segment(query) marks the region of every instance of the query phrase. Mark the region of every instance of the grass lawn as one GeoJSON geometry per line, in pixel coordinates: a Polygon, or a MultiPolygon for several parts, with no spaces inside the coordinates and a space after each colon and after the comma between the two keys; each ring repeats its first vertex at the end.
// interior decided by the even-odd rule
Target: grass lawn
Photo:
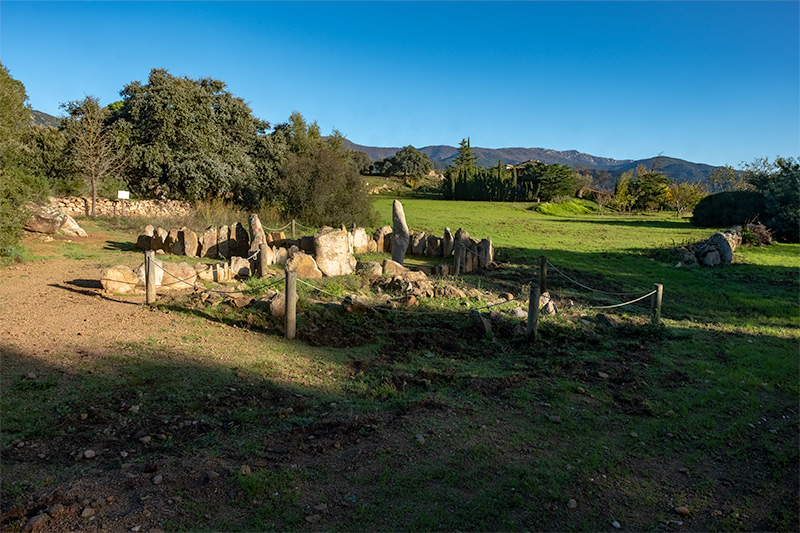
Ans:
{"type": "MultiPolygon", "coordinates": [[[[719,268],[676,268],[671,247],[707,238],[715,229],[696,228],[673,215],[621,216],[617,215],[545,216],[522,204],[403,199],[410,228],[442,235],[444,227],[467,229],[474,238],[492,238],[500,268],[485,276],[469,275],[449,282],[472,292],[457,301],[421,298],[418,306],[398,313],[348,314],[316,301],[327,298],[306,287],[301,292],[297,342],[283,340],[280,321],[223,303],[203,304],[191,296],[161,299],[154,312],[164,314],[167,337],[159,329],[80,355],[66,348],[48,357],[32,356],[21,347],[2,342],[2,387],[3,513],[22,505],[30,517],[37,510],[35,497],[76,493],[85,478],[102,478],[127,507],[112,518],[113,503],[96,511],[108,528],[144,526],[169,530],[421,530],[519,530],[570,531],[627,530],[796,531],[798,527],[800,324],[798,309],[800,245],[737,249],[733,265],[719,268]],[[501,319],[491,336],[478,333],[467,310],[485,306],[506,291],[523,300],[531,283],[538,283],[539,256],[545,255],[557,269],[548,271],[548,289],[560,307],[559,315],[541,318],[539,343],[532,345],[511,334],[513,319],[501,319]],[[592,309],[625,301],[616,293],[645,294],[657,283],[664,284],[663,327],[650,326],[649,299],[624,308],[592,309]],[[68,454],[102,442],[103,460],[92,463],[71,459],[68,454]],[[602,310],[619,324],[602,327],[594,317],[602,310]],[[165,482],[156,486],[149,482],[156,462],[165,482]],[[53,451],[40,458],[30,442],[53,451]]],[[[90,248],[54,243],[45,256],[88,265],[112,264],[139,256],[123,249],[136,235],[119,229],[112,246],[90,248]]],[[[366,280],[351,276],[314,283],[334,294],[378,297],[366,280]]],[[[391,224],[391,198],[376,198],[381,224],[391,224]]],[[[88,521],[52,519],[53,528],[92,526],[88,521]]],[[[8,515],[2,528],[20,528],[26,520],[8,515]]],[[[527,306],[517,301],[494,310],[527,306]]]]}

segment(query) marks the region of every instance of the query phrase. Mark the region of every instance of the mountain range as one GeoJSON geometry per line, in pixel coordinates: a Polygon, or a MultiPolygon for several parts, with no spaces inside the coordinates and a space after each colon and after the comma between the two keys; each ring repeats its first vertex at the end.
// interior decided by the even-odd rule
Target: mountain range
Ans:
{"type": "MultiPolygon", "coordinates": [[[[537,160],[549,164],[558,164],[567,165],[577,170],[584,169],[607,171],[613,176],[618,176],[624,172],[642,165],[649,169],[655,169],[677,182],[706,181],[710,173],[717,167],[700,163],[695,163],[676,158],[661,156],[636,160],[631,159],[621,160],[595,156],[573,150],[563,151],[541,148],[523,148],[519,147],[494,149],[488,148],[472,147],[472,151],[477,157],[477,165],[487,167],[494,166],[498,163],[515,165],[530,160],[537,160]]],[[[437,145],[418,148],[422,152],[429,156],[437,169],[443,169],[450,165],[457,154],[458,148],[451,146],[437,145]]],[[[389,147],[373,147],[356,144],[346,140],[348,148],[364,152],[374,161],[393,156],[401,148],[389,147]]]]}
{"type": "MultiPolygon", "coordinates": [[[[640,165],[657,170],[677,182],[706,181],[710,173],[717,167],[700,163],[695,163],[675,158],[663,156],[637,160],[619,160],[591,155],[573,150],[563,151],[541,148],[524,148],[518,147],[493,149],[489,148],[471,147],[477,158],[477,165],[485,167],[495,166],[499,162],[514,165],[531,160],[537,160],[549,164],[558,164],[567,165],[577,170],[586,169],[605,171],[616,177],[628,170],[636,168],[640,165]]],[[[429,156],[437,169],[443,169],[450,165],[457,154],[458,149],[452,146],[436,145],[418,149],[429,156]]],[[[365,152],[373,162],[393,156],[401,148],[397,147],[376,147],[361,145],[345,140],[347,147],[353,150],[365,152]]],[[[31,123],[40,126],[60,127],[60,118],[35,110],[31,110],[31,123]]]]}

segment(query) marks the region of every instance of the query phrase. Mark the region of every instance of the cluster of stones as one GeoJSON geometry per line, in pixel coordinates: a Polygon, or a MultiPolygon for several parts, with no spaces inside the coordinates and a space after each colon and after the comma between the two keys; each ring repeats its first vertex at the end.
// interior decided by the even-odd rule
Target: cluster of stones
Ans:
{"type": "MultiPolygon", "coordinates": [[[[124,216],[157,216],[161,215],[180,216],[191,214],[193,208],[191,203],[172,200],[124,200],[124,216]]],[[[57,207],[72,215],[89,215],[91,211],[91,198],[70,196],[72,197],[49,197],[49,204],[57,207]]],[[[99,216],[115,216],[123,214],[121,201],[102,198],[97,198],[95,205],[95,214],[99,216]]]]}
{"type": "Polygon", "coordinates": [[[727,265],[731,263],[735,249],[742,243],[741,228],[733,228],[724,232],[713,234],[710,238],[695,244],[678,248],[679,261],[675,267],[695,267],[699,265],[713,267],[719,265],[727,265]]]}
{"type": "Polygon", "coordinates": [[[23,228],[28,231],[47,234],[51,234],[62,233],[70,236],[87,237],[86,233],[69,214],[59,207],[51,205],[42,205],[30,204],[28,207],[30,211],[30,217],[23,228]]]}

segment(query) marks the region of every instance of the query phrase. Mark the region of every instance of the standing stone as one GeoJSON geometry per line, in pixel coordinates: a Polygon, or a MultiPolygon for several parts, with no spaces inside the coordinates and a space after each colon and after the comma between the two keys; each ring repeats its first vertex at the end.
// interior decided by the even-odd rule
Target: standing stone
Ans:
{"type": "Polygon", "coordinates": [[[373,239],[376,242],[377,252],[391,252],[391,238],[392,228],[388,225],[382,227],[376,231],[373,235],[373,239]]]}
{"type": "Polygon", "coordinates": [[[230,240],[229,249],[231,256],[246,257],[248,254],[250,243],[249,235],[246,228],[240,222],[236,222],[230,226],[229,238],[230,240]]]}
{"type": "Polygon", "coordinates": [[[155,230],[153,237],[151,241],[151,245],[150,249],[156,251],[160,250],[164,250],[164,243],[168,237],[168,231],[158,226],[155,230]]]}
{"type": "Polygon", "coordinates": [[[179,239],[178,234],[179,230],[173,229],[168,232],[168,235],[164,242],[163,247],[166,252],[175,255],[184,255],[182,250],[179,251],[179,239]]]}
{"type": "Polygon", "coordinates": [[[454,247],[454,237],[452,232],[449,227],[445,227],[442,243],[442,257],[449,257],[453,253],[454,247]]]}
{"type": "Polygon", "coordinates": [[[369,253],[369,244],[370,238],[366,232],[364,228],[355,228],[352,233],[354,253],[358,254],[369,253]]]}
{"type": "Polygon", "coordinates": [[[138,236],[136,246],[137,250],[144,251],[150,250],[151,242],[153,237],[150,235],[143,234],[138,236]]]}
{"type": "Polygon", "coordinates": [[[319,279],[323,277],[323,273],[319,268],[313,257],[302,252],[295,252],[287,262],[286,269],[296,271],[298,278],[305,279],[319,279]]]}
{"type": "Polygon", "coordinates": [[[184,226],[179,231],[179,240],[182,244],[185,255],[189,257],[197,257],[198,255],[199,243],[198,238],[195,232],[184,226]]]}
{"type": "Polygon", "coordinates": [[[260,244],[268,242],[259,218],[257,214],[251,214],[249,218],[249,231],[251,239],[250,243],[249,252],[251,253],[259,249],[260,244]]]}
{"type": "Polygon", "coordinates": [[[314,241],[316,253],[316,260],[318,268],[327,276],[334,276],[350,274],[354,272],[356,264],[356,260],[352,253],[352,249],[348,245],[347,231],[328,229],[324,229],[314,235],[314,241]]]}
{"type": "Polygon", "coordinates": [[[281,247],[272,247],[273,255],[275,264],[280,264],[285,265],[288,259],[288,249],[281,247]]]}
{"type": "Polygon", "coordinates": [[[217,241],[218,253],[220,257],[227,259],[231,257],[230,248],[230,229],[227,225],[223,225],[217,229],[217,241]]]}
{"type": "Polygon", "coordinates": [[[423,232],[419,233],[416,233],[411,240],[411,254],[415,256],[422,256],[425,254],[426,242],[426,234],[423,232]]]}
{"type": "Polygon", "coordinates": [[[300,250],[306,253],[314,255],[314,243],[313,236],[302,236],[299,240],[300,244],[299,246],[300,250]]]}
{"type": "Polygon", "coordinates": [[[433,235],[429,235],[426,240],[426,244],[425,255],[428,257],[441,257],[441,253],[442,249],[441,244],[441,239],[433,235]]]}
{"type": "Polygon", "coordinates": [[[200,239],[200,256],[213,258],[218,257],[217,230],[216,227],[210,226],[205,231],[200,239]]]}
{"type": "Polygon", "coordinates": [[[478,268],[482,270],[488,269],[489,266],[493,260],[493,248],[491,239],[482,239],[477,246],[477,252],[478,268]]]}
{"type": "Polygon", "coordinates": [[[149,236],[149,237],[153,237],[155,233],[155,228],[153,225],[147,224],[149,225],[145,226],[143,234],[149,236]]]}
{"type": "Polygon", "coordinates": [[[410,240],[410,233],[406,221],[403,206],[399,200],[394,200],[393,205],[393,212],[392,216],[393,222],[393,226],[391,239],[392,245],[392,260],[402,265],[410,240]]]}

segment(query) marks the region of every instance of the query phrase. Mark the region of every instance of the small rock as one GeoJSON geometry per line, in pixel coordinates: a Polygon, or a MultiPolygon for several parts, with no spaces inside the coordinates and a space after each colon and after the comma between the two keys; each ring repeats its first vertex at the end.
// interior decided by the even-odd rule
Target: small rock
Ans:
{"type": "Polygon", "coordinates": [[[611,522],[612,527],[613,527],[616,529],[620,529],[621,527],[620,523],[617,521],[615,520],[611,522]]]}
{"type": "Polygon", "coordinates": [[[156,474],[152,479],[152,483],[155,485],[160,485],[163,481],[163,476],[160,474],[156,474]]]}
{"type": "Polygon", "coordinates": [[[87,419],[88,418],[88,414],[86,413],[81,413],[80,416],[80,420],[83,421],[87,419]]]}
{"type": "Polygon", "coordinates": [[[130,531],[135,532],[133,533],[140,531],[141,527],[141,526],[138,525],[131,528],[130,531]]]}
{"type": "Polygon", "coordinates": [[[49,515],[52,516],[56,516],[61,513],[65,510],[65,508],[62,504],[58,503],[55,503],[46,510],[49,515]]]}
{"type": "Polygon", "coordinates": [[[124,451],[121,451],[120,454],[121,457],[124,458],[128,457],[128,452],[124,451]]]}
{"type": "Polygon", "coordinates": [[[638,438],[638,433],[634,432],[632,432],[629,434],[631,438],[636,439],[638,438]]]}
{"type": "Polygon", "coordinates": [[[576,388],[577,392],[581,394],[585,394],[586,393],[586,389],[584,387],[580,386],[576,388]]]}
{"type": "Polygon", "coordinates": [[[24,531],[35,531],[46,522],[47,522],[49,518],[47,514],[41,513],[27,520],[24,526],[24,531]]]}
{"type": "Polygon", "coordinates": [[[318,514],[315,514],[307,516],[305,518],[306,521],[313,524],[314,523],[319,522],[322,518],[322,516],[318,514]]]}
{"type": "Polygon", "coordinates": [[[548,418],[551,422],[556,423],[560,423],[561,421],[561,417],[557,415],[549,415],[548,418]]]}
{"type": "Polygon", "coordinates": [[[608,379],[609,377],[610,376],[606,373],[601,371],[598,371],[598,376],[603,379],[608,379]]]}
{"type": "Polygon", "coordinates": [[[423,444],[425,443],[425,439],[423,435],[421,434],[417,434],[415,437],[417,441],[419,444],[423,444]]]}
{"type": "Polygon", "coordinates": [[[316,505],[314,507],[315,510],[320,511],[326,511],[327,509],[327,504],[323,503],[316,505]]]}
{"type": "Polygon", "coordinates": [[[675,512],[680,515],[683,516],[687,516],[690,514],[690,510],[686,507],[684,506],[680,506],[675,508],[675,512]]]}
{"type": "Polygon", "coordinates": [[[152,439],[151,436],[147,435],[140,438],[139,441],[145,444],[149,444],[150,443],[152,439]]]}
{"type": "Polygon", "coordinates": [[[96,457],[96,452],[90,449],[85,451],[84,450],[83,457],[87,459],[91,459],[95,457],[96,457]]]}
{"type": "Polygon", "coordinates": [[[577,501],[574,499],[570,499],[568,502],[568,508],[573,509],[577,508],[577,501]]]}
{"type": "Polygon", "coordinates": [[[85,508],[84,508],[80,516],[83,518],[87,518],[92,517],[95,515],[95,510],[91,507],[87,507],[85,508]]]}
{"type": "Polygon", "coordinates": [[[689,469],[686,467],[682,467],[678,469],[678,472],[682,473],[686,475],[690,474],[689,473],[689,469]]]}
{"type": "Polygon", "coordinates": [[[242,476],[249,476],[251,473],[251,468],[247,465],[242,465],[240,469],[240,472],[242,476]]]}

